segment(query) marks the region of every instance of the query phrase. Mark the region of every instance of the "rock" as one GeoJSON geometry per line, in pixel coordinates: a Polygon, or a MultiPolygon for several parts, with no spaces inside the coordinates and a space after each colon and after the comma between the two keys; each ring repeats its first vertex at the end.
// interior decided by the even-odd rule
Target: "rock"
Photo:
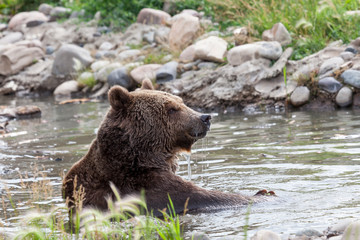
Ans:
{"type": "Polygon", "coordinates": [[[281,240],[281,238],[278,234],[268,230],[262,230],[258,231],[252,238],[251,236],[251,240],[281,240]]]}
{"type": "Polygon", "coordinates": [[[218,64],[211,62],[202,62],[197,65],[199,69],[216,69],[218,66],[218,64]]]}
{"type": "Polygon", "coordinates": [[[155,34],[154,39],[156,43],[164,45],[168,44],[169,35],[170,31],[170,28],[165,26],[160,26],[155,30],[155,34]]]}
{"type": "Polygon", "coordinates": [[[318,86],[322,89],[330,93],[334,93],[338,92],[343,85],[334,78],[332,77],[326,77],[321,79],[320,79],[318,83],[318,86]]]}
{"type": "Polygon", "coordinates": [[[215,36],[211,36],[203,40],[198,41],[195,45],[195,59],[199,59],[207,61],[220,62],[220,63],[224,62],[224,58],[227,48],[227,42],[224,40],[220,38],[215,36]]]}
{"type": "Polygon", "coordinates": [[[166,55],[161,59],[161,62],[168,62],[172,60],[173,58],[174,57],[170,54],[166,55]]]}
{"type": "Polygon", "coordinates": [[[302,87],[296,87],[296,88],[291,95],[290,100],[292,105],[296,107],[300,106],[308,102],[310,98],[310,93],[309,89],[305,86],[300,86],[302,87]]]}
{"type": "Polygon", "coordinates": [[[104,42],[100,45],[99,50],[104,51],[108,51],[114,48],[115,47],[112,43],[108,42],[104,42]]]}
{"type": "Polygon", "coordinates": [[[244,44],[248,43],[249,39],[249,32],[247,27],[242,27],[234,30],[233,33],[235,40],[235,46],[243,45],[244,44]]]}
{"type": "Polygon", "coordinates": [[[0,74],[5,75],[11,75],[17,73],[26,67],[30,65],[43,58],[44,58],[44,54],[45,56],[43,49],[38,46],[42,44],[38,41],[24,41],[16,44],[15,45],[11,45],[4,49],[0,51],[0,74]]]}
{"type": "Polygon", "coordinates": [[[190,15],[186,14],[181,14],[181,15],[172,25],[169,35],[169,44],[171,49],[175,51],[178,51],[183,49],[192,43],[193,41],[197,36],[200,30],[200,24],[199,19],[190,15]]]}
{"type": "Polygon", "coordinates": [[[67,81],[61,84],[55,89],[53,94],[56,95],[71,95],[72,92],[77,92],[79,90],[78,83],[78,82],[74,80],[69,80],[71,81],[67,81]]]}
{"type": "Polygon", "coordinates": [[[336,100],[337,105],[341,107],[346,107],[352,104],[352,96],[353,94],[351,89],[345,86],[346,87],[341,88],[337,95],[335,100],[336,100]]]}
{"type": "Polygon", "coordinates": [[[126,67],[122,67],[114,70],[108,75],[107,82],[110,88],[111,86],[117,85],[121,86],[129,90],[133,90],[135,87],[135,82],[129,77],[127,68],[126,67]]]}
{"type": "Polygon", "coordinates": [[[348,47],[343,51],[354,53],[352,54],[357,54],[358,51],[354,48],[350,46],[348,47]]]}
{"type": "Polygon", "coordinates": [[[177,75],[177,69],[178,63],[174,61],[170,62],[169,62],[160,67],[156,72],[156,82],[159,83],[163,83],[169,81],[175,80],[177,75]]]}
{"type": "Polygon", "coordinates": [[[169,14],[163,11],[149,8],[143,8],[139,13],[137,17],[137,23],[148,24],[160,24],[165,25],[166,23],[171,17],[169,14]]]}
{"type": "Polygon", "coordinates": [[[151,44],[152,43],[155,41],[155,32],[153,31],[149,31],[151,32],[144,33],[143,36],[143,40],[151,44]]]}
{"type": "Polygon", "coordinates": [[[281,45],[277,42],[273,41],[275,42],[258,42],[250,44],[247,44],[235,47],[231,49],[230,50],[227,55],[227,59],[230,64],[234,66],[243,64],[244,62],[260,58],[260,57],[273,60],[277,60],[281,55],[282,54],[282,50],[281,45]]]}
{"type": "Polygon", "coordinates": [[[54,53],[55,50],[54,47],[50,46],[47,46],[45,51],[46,53],[46,55],[50,55],[54,53]]]}
{"type": "Polygon", "coordinates": [[[102,97],[107,96],[107,93],[109,89],[109,87],[107,83],[105,83],[97,92],[90,96],[92,98],[98,98],[102,97]]]}
{"type": "Polygon", "coordinates": [[[78,71],[83,68],[89,67],[92,62],[93,62],[93,58],[90,56],[90,52],[85,49],[73,44],[63,44],[56,54],[53,65],[52,72],[55,76],[68,76],[78,71]]]}
{"type": "MultiPolygon", "coordinates": [[[[74,37],[74,33],[62,27],[58,26],[58,22],[51,22],[53,23],[49,23],[45,24],[33,29],[34,30],[34,35],[40,35],[42,40],[41,40],[45,47],[50,45],[54,47],[55,49],[59,49],[60,48],[62,44],[67,43],[73,42],[74,37]]],[[[32,33],[27,33],[30,34],[32,33]]]]}
{"type": "Polygon", "coordinates": [[[151,80],[157,79],[156,78],[156,71],[162,66],[158,64],[148,64],[146,65],[140,66],[134,69],[130,72],[130,76],[139,84],[141,84],[144,79],[147,78],[151,80]]]}
{"type": "Polygon", "coordinates": [[[69,18],[71,19],[74,18],[80,18],[85,16],[85,11],[86,10],[82,9],[79,11],[73,11],[70,16],[69,18]]]}
{"type": "Polygon", "coordinates": [[[318,231],[314,229],[305,229],[307,230],[302,230],[297,232],[295,235],[298,236],[316,237],[319,237],[323,235],[323,234],[318,231]]]}
{"type": "Polygon", "coordinates": [[[108,58],[115,59],[117,54],[116,52],[112,50],[113,51],[109,50],[111,51],[99,51],[95,54],[95,58],[98,59],[100,59],[104,57],[104,58],[108,58]]]}
{"type": "Polygon", "coordinates": [[[28,27],[29,28],[38,26],[44,23],[44,21],[36,20],[32,21],[30,21],[26,23],[26,27],[28,27]]]}
{"type": "Polygon", "coordinates": [[[80,85],[87,86],[90,82],[90,84],[95,82],[94,74],[91,72],[84,72],[82,73],[81,73],[77,80],[77,81],[80,85]]]}
{"type": "Polygon", "coordinates": [[[342,237],[341,240],[358,239],[360,239],[360,221],[355,221],[357,222],[353,222],[346,228],[342,237]]]}
{"type": "Polygon", "coordinates": [[[10,81],[6,83],[0,88],[0,94],[3,95],[11,94],[15,93],[18,88],[18,86],[14,81],[10,81]]]}
{"type": "Polygon", "coordinates": [[[40,4],[40,5],[38,9],[38,11],[46,15],[50,15],[50,13],[53,8],[51,5],[44,3],[40,4]]]}
{"type": "Polygon", "coordinates": [[[276,23],[272,28],[272,29],[264,31],[262,35],[262,39],[265,41],[276,41],[280,43],[282,45],[280,46],[285,46],[291,43],[292,39],[290,35],[285,26],[281,23],[276,23]]]}
{"type": "Polygon", "coordinates": [[[123,43],[125,45],[139,45],[142,43],[143,37],[143,32],[145,32],[154,27],[151,26],[138,23],[133,23],[135,24],[131,24],[126,30],[124,34],[120,39],[123,43]]]}
{"type": "Polygon", "coordinates": [[[181,53],[179,57],[179,61],[184,63],[193,62],[195,59],[195,45],[191,45],[187,47],[181,52],[181,53]]]}
{"type": "Polygon", "coordinates": [[[92,63],[90,67],[93,72],[97,72],[98,71],[102,68],[110,64],[110,62],[105,60],[99,60],[101,61],[96,61],[92,63]]]}
{"type": "Polygon", "coordinates": [[[14,43],[19,41],[22,40],[23,36],[24,35],[20,32],[12,32],[8,34],[4,37],[0,39],[0,45],[4,45],[14,43]]]}
{"type": "Polygon", "coordinates": [[[56,21],[58,19],[65,18],[69,18],[69,17],[71,13],[71,9],[62,7],[55,7],[51,10],[50,15],[50,21],[56,21]]]}
{"type": "Polygon", "coordinates": [[[126,50],[121,52],[118,56],[118,60],[123,61],[130,61],[134,59],[140,55],[141,55],[141,51],[138,49],[129,49],[131,50],[126,50]]]}
{"type": "Polygon", "coordinates": [[[21,26],[24,24],[26,24],[31,21],[38,21],[47,22],[48,20],[48,18],[42,13],[38,11],[32,11],[30,12],[22,12],[17,14],[13,16],[9,22],[8,27],[9,29],[14,30],[20,30],[21,26]]]}
{"type": "Polygon", "coordinates": [[[284,80],[282,75],[279,76],[271,79],[264,79],[259,81],[255,86],[255,90],[259,92],[263,98],[265,98],[269,97],[275,99],[283,99],[285,98],[294,91],[297,85],[298,84],[294,81],[288,79],[286,87],[284,81],[284,80]]]}
{"type": "Polygon", "coordinates": [[[330,71],[335,70],[341,66],[344,62],[344,60],[340,57],[333,57],[335,58],[331,58],[325,61],[321,64],[319,72],[319,76],[321,76],[325,74],[330,71]]]}
{"type": "Polygon", "coordinates": [[[337,235],[343,233],[348,226],[353,222],[353,219],[347,218],[348,219],[344,219],[340,220],[337,224],[335,224],[329,228],[329,232],[331,232],[337,235]]]}
{"type": "Polygon", "coordinates": [[[345,62],[348,61],[349,61],[356,56],[355,55],[355,54],[351,52],[345,51],[341,53],[340,56],[345,62]]]}
{"type": "Polygon", "coordinates": [[[200,13],[198,11],[191,9],[185,9],[181,11],[180,14],[187,14],[195,17],[200,18],[202,17],[200,13]]]}
{"type": "Polygon", "coordinates": [[[205,233],[201,232],[197,232],[193,233],[193,234],[191,238],[193,240],[210,240],[209,236],[205,233]]]}
{"type": "Polygon", "coordinates": [[[0,23],[0,32],[3,31],[8,28],[8,25],[4,23],[0,23]]]}
{"type": "Polygon", "coordinates": [[[360,88],[360,71],[349,69],[351,70],[347,70],[341,74],[341,78],[343,79],[345,83],[357,88],[360,88]]]}
{"type": "Polygon", "coordinates": [[[277,76],[283,72],[283,70],[292,54],[293,50],[292,48],[287,48],[283,53],[275,64],[268,69],[266,69],[260,74],[259,79],[265,79],[272,78],[277,76]]]}
{"type": "Polygon", "coordinates": [[[107,82],[108,76],[113,70],[117,69],[122,67],[122,64],[115,62],[108,65],[103,68],[102,68],[97,72],[95,74],[95,79],[98,81],[103,82],[107,82]]]}
{"type": "Polygon", "coordinates": [[[10,107],[0,108],[0,115],[1,117],[5,117],[11,119],[16,118],[20,119],[29,118],[36,118],[41,116],[41,110],[39,107],[32,105],[26,105],[24,106],[19,106],[15,108],[10,107]]]}

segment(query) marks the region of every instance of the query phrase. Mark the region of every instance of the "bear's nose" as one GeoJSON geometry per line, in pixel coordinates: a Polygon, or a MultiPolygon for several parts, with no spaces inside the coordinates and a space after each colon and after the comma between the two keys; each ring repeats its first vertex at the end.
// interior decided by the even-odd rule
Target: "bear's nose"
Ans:
{"type": "Polygon", "coordinates": [[[201,115],[200,119],[206,124],[209,129],[210,126],[210,122],[211,116],[209,115],[201,115]]]}

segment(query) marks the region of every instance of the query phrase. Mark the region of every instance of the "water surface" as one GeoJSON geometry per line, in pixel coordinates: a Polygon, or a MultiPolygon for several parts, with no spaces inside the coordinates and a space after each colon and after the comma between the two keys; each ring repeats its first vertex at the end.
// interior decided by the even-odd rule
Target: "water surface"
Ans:
{"type": "MultiPolygon", "coordinates": [[[[312,228],[321,232],[331,225],[345,218],[357,218],[360,214],[360,130],[360,117],[358,111],[343,111],[330,112],[257,113],[249,115],[241,113],[228,115],[214,114],[211,130],[206,138],[197,142],[193,148],[190,165],[192,170],[188,171],[188,163],[184,157],[180,157],[180,168],[178,174],[187,179],[190,172],[192,181],[204,188],[253,195],[260,189],[274,190],[278,196],[276,200],[254,205],[250,209],[242,208],[186,215],[182,218],[186,232],[199,231],[205,232],[213,239],[242,239],[248,210],[250,236],[260,229],[268,229],[285,236],[304,229],[312,228]]],[[[25,190],[20,186],[25,183],[43,180],[41,175],[37,176],[32,175],[34,167],[47,174],[45,180],[50,182],[53,190],[50,199],[38,201],[40,209],[52,205],[63,205],[61,194],[61,175],[69,169],[75,161],[85,154],[108,107],[107,102],[77,104],[73,105],[58,105],[51,99],[36,100],[4,98],[0,100],[0,105],[13,105],[33,104],[42,108],[42,117],[38,119],[11,121],[9,127],[14,136],[0,137],[0,191],[3,197],[10,192],[21,214],[28,211],[27,202],[33,195],[33,190],[25,190]],[[19,174],[27,177],[20,178],[19,174]]],[[[0,223],[8,231],[14,231],[13,225],[18,217],[9,216],[0,223]]],[[[8,203],[8,216],[12,210],[8,203]]],[[[5,214],[0,207],[0,215],[5,214]]]]}

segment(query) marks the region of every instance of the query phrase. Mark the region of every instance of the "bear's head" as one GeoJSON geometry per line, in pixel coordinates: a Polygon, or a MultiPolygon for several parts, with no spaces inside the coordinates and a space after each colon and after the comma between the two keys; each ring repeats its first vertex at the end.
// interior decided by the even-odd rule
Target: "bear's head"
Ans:
{"type": "Polygon", "coordinates": [[[107,117],[110,121],[106,121],[102,124],[112,124],[111,128],[119,130],[119,134],[126,137],[131,148],[138,151],[167,152],[173,154],[180,151],[190,151],[192,145],[199,139],[205,136],[210,127],[210,115],[203,115],[191,109],[184,104],[181,98],[165,92],[154,90],[150,80],[144,80],[140,91],[129,92],[124,88],[117,86],[112,87],[109,92],[108,96],[111,107],[107,117]]]}

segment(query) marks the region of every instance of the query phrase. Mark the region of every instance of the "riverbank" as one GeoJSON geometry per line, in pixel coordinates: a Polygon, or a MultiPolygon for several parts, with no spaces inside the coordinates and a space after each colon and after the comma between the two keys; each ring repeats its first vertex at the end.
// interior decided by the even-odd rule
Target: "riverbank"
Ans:
{"type": "Polygon", "coordinates": [[[186,10],[173,16],[163,11],[152,9],[144,9],[138,14],[137,22],[128,27],[125,32],[111,32],[110,28],[97,26],[99,15],[89,22],[80,21],[75,13],[71,14],[69,9],[42,4],[38,11],[17,13],[8,23],[0,25],[0,55],[2,60],[0,64],[0,94],[5,95],[14,94],[19,97],[25,96],[52,95],[59,99],[69,99],[75,97],[104,98],[110,86],[120,85],[132,91],[146,78],[151,79],[159,89],[181,96],[188,105],[212,111],[233,111],[271,108],[276,110],[293,109],[335,109],[347,107],[359,108],[360,104],[360,58],[358,54],[360,47],[360,37],[345,45],[341,41],[333,42],[317,53],[296,61],[290,59],[294,50],[288,46],[292,40],[291,35],[282,23],[278,23],[263,33],[263,40],[255,41],[249,37],[249,28],[232,26],[223,31],[211,31],[215,23],[201,13],[194,10],[186,10]],[[69,19],[56,22],[57,17],[62,16],[68,12],[69,19]]]}

